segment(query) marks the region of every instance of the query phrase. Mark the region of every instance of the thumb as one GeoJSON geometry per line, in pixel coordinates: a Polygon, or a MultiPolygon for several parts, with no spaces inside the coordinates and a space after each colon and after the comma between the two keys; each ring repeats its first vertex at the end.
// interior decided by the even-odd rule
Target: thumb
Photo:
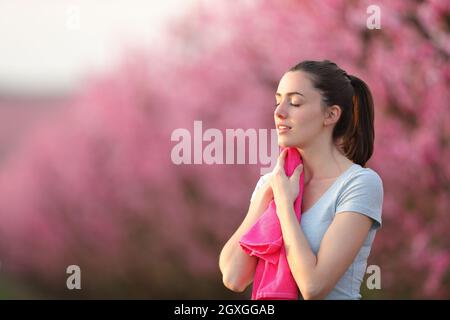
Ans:
{"type": "Polygon", "coordinates": [[[301,173],[302,173],[303,169],[303,164],[299,164],[294,171],[294,172],[291,177],[291,179],[296,180],[294,181],[298,181],[301,173]]]}

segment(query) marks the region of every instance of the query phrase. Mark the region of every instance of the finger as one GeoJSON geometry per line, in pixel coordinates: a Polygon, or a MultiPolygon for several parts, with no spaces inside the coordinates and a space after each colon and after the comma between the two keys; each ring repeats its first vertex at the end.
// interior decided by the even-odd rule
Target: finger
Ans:
{"type": "Polygon", "coordinates": [[[277,160],[277,166],[278,166],[280,170],[281,168],[284,169],[285,158],[287,153],[287,148],[285,148],[280,154],[277,160]]]}
{"type": "Polygon", "coordinates": [[[291,177],[294,181],[298,181],[299,178],[303,170],[303,164],[299,164],[294,171],[294,172],[291,177]]]}

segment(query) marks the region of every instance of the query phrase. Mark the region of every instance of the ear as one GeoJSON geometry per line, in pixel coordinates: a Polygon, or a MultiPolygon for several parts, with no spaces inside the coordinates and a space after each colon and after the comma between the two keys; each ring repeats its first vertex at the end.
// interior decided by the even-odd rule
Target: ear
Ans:
{"type": "Polygon", "coordinates": [[[332,105],[327,108],[325,112],[324,125],[325,126],[331,125],[337,123],[339,119],[342,112],[340,106],[336,105],[332,105]]]}

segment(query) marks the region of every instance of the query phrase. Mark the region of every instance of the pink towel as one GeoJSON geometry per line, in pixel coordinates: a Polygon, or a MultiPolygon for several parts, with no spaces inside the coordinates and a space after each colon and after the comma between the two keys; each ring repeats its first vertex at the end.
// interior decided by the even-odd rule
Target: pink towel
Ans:
{"type": "MultiPolygon", "coordinates": [[[[252,300],[265,299],[298,299],[299,295],[298,288],[290,270],[285,250],[280,223],[276,211],[276,206],[273,198],[265,211],[257,221],[241,239],[239,243],[244,251],[249,255],[258,257],[258,260],[253,281],[252,300]]],[[[297,149],[293,147],[289,147],[285,159],[285,171],[287,176],[290,177],[297,166],[303,162],[300,154],[297,149]]],[[[299,179],[300,191],[294,203],[294,210],[300,224],[303,189],[304,173],[302,172],[299,179]]]]}

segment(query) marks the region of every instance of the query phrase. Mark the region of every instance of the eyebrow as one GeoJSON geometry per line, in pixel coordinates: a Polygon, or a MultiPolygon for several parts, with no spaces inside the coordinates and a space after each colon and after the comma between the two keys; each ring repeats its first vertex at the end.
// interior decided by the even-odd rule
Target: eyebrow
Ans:
{"type": "MultiPolygon", "coordinates": [[[[285,94],[288,96],[290,96],[295,94],[300,95],[304,97],[304,95],[299,92],[289,92],[285,94]]],[[[280,93],[276,93],[275,96],[281,96],[281,95],[280,93]]]]}

